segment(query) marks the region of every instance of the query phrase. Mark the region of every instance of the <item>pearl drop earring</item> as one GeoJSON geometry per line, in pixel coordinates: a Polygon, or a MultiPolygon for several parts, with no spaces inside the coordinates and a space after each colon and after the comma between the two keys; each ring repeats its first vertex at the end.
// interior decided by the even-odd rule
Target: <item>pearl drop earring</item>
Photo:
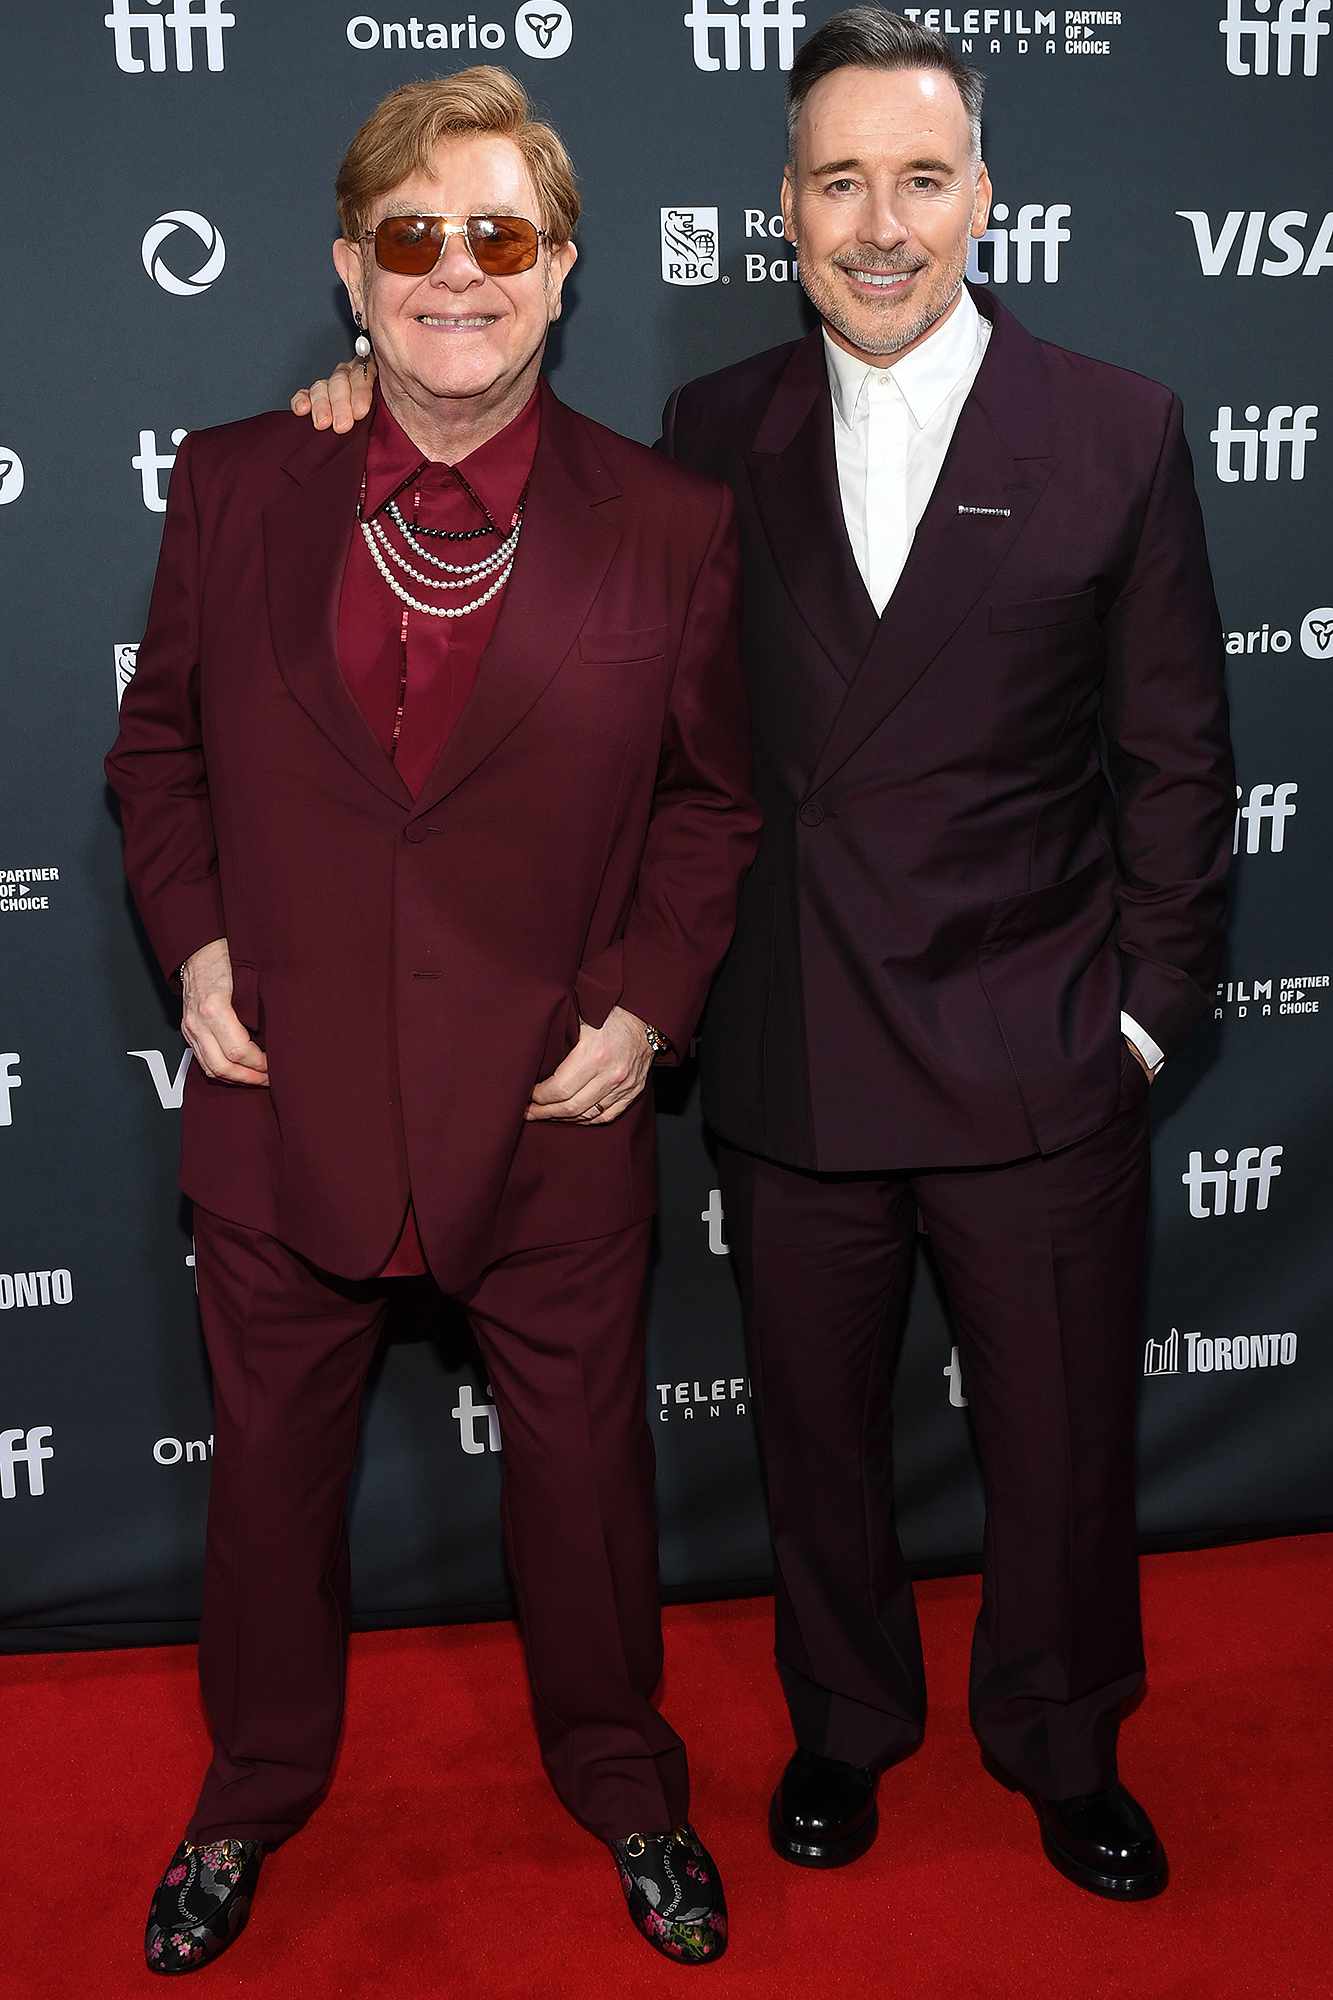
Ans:
{"type": "Polygon", "coordinates": [[[372,345],[369,337],[364,328],[364,323],[359,311],[353,314],[355,322],[359,330],[354,346],[354,352],[364,365],[372,355],[372,345]]]}

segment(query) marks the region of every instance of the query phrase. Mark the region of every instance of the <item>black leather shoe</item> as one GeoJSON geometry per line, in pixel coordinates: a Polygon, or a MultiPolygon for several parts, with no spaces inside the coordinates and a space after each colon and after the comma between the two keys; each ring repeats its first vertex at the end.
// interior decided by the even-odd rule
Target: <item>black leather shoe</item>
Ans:
{"type": "Polygon", "coordinates": [[[145,1956],[150,1971],[172,1975],[196,1971],[212,1961],[234,1941],[246,1923],[263,1856],[262,1842],[246,1839],[222,1839],[196,1845],[182,1840],[153,1895],[145,1937],[145,1956]]]}
{"type": "Polygon", "coordinates": [[[1010,1790],[1024,1793],[1037,1814],[1045,1855],[1066,1878],[1092,1893],[1114,1900],[1144,1900],[1160,1894],[1168,1884],[1168,1860],[1148,1814],[1118,1781],[1101,1791],[1060,1800],[1043,1799],[1029,1792],[986,1756],[985,1768],[1010,1790]]]}
{"type": "Polygon", "coordinates": [[[631,1918],[637,1930],[660,1954],[678,1963],[702,1964],[719,1959],[726,1948],[728,1928],[725,1898],[717,1866],[690,1825],[665,1834],[635,1835],[610,1843],[631,1918]]]}
{"type": "Polygon", "coordinates": [[[867,1851],[877,1835],[876,1777],[871,1770],[798,1749],[789,1763],[770,1805],[770,1837],[779,1856],[802,1867],[833,1868],[852,1862],[867,1851]]]}

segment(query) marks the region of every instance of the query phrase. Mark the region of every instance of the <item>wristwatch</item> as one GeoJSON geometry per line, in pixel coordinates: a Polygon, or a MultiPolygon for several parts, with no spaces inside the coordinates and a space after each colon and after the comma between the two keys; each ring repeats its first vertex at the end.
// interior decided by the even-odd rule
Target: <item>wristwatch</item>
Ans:
{"type": "Polygon", "coordinates": [[[664,1055],[670,1051],[671,1045],[668,1039],[661,1035],[659,1031],[650,1024],[645,1024],[645,1031],[646,1039],[654,1057],[664,1055]]]}

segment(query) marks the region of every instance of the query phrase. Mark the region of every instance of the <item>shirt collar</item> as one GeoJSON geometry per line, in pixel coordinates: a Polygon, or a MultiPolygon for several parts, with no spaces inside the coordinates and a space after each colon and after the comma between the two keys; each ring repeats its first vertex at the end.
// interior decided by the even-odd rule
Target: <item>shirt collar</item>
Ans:
{"type": "Polygon", "coordinates": [[[842,423],[851,429],[865,417],[873,382],[891,382],[899,390],[918,429],[926,425],[960,383],[977,354],[984,323],[968,289],[963,286],[956,308],[916,347],[886,368],[876,367],[847,352],[824,332],[825,353],[834,407],[842,423]]]}
{"type": "MultiPolygon", "coordinates": [[[[526,405],[508,425],[461,461],[456,469],[490,510],[495,521],[505,531],[533,468],[540,428],[540,381],[526,405]]],[[[366,457],[364,515],[369,520],[418,476],[440,490],[453,481],[455,469],[427,459],[393,416],[376,387],[366,457]]]]}

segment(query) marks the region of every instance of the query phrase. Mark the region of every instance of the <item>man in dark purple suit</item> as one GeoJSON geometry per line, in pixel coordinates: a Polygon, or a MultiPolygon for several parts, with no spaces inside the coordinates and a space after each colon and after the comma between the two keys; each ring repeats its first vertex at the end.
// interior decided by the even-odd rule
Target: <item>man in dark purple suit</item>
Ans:
{"type": "Polygon", "coordinates": [[[704,1085],[750,1342],[778,1572],[777,1657],[799,1746],[772,1804],[772,1838],[788,1860],[823,1867],[854,1858],[874,1839],[876,1775],[920,1742],[925,1690],[912,1591],[893,1527],[890,1390],[919,1217],[928,1233],[956,1326],[987,1498],[983,1601],[973,1652],[970,1713],[990,1769],[1035,1803],[1048,1857],[1083,1888],[1123,1899],[1157,1893],[1167,1865],[1149,1818],[1116,1779],[1118,1717],[1144,1678],[1137,1585],[1133,1434],[1146,1217],[1150,1078],[1207,1009],[1218,972],[1234,806],[1219,622],[1178,398],[1155,382],[1033,339],[990,293],[963,284],[969,238],[985,231],[991,192],[979,145],[981,82],[940,39],[875,6],[840,14],[804,44],[792,72],[784,216],[821,329],[677,391],[665,412],[665,448],[734,487],[743,542],[746,654],[764,835],[703,1031],[704,1085]]]}
{"type": "MultiPolygon", "coordinates": [[[[745,652],[764,833],[704,1025],[704,1087],[747,1324],[777,1563],[777,1656],[798,1746],[772,1804],[772,1839],[789,1861],[828,1868],[855,1859],[875,1837],[877,1776],[920,1742],[926,1697],[912,1590],[892,1523],[891,1386],[919,1225],[927,1229],[957,1330],[987,1499],[983,1600],[972,1661],[971,1714],[990,1770],[1034,1802],[1049,1859],[1084,1889],[1127,1900],[1159,1892],[1167,1863],[1149,1817],[1117,1780],[1118,1719],[1144,1678],[1137,1577],[1133,1437],[1147,1201],[1150,1080],[1209,1006],[1221,953],[1234,807],[1221,635],[1179,400],[1156,382],[1033,339],[990,293],[964,284],[969,241],[986,230],[992,191],[980,148],[981,81],[938,36],[870,5],[843,12],[806,41],[792,70],[784,216],[820,329],[678,390],[664,415],[664,448],[733,487],[742,539],[745,652]]],[[[369,397],[347,373],[313,390],[315,421],[346,429],[369,397]]]]}

